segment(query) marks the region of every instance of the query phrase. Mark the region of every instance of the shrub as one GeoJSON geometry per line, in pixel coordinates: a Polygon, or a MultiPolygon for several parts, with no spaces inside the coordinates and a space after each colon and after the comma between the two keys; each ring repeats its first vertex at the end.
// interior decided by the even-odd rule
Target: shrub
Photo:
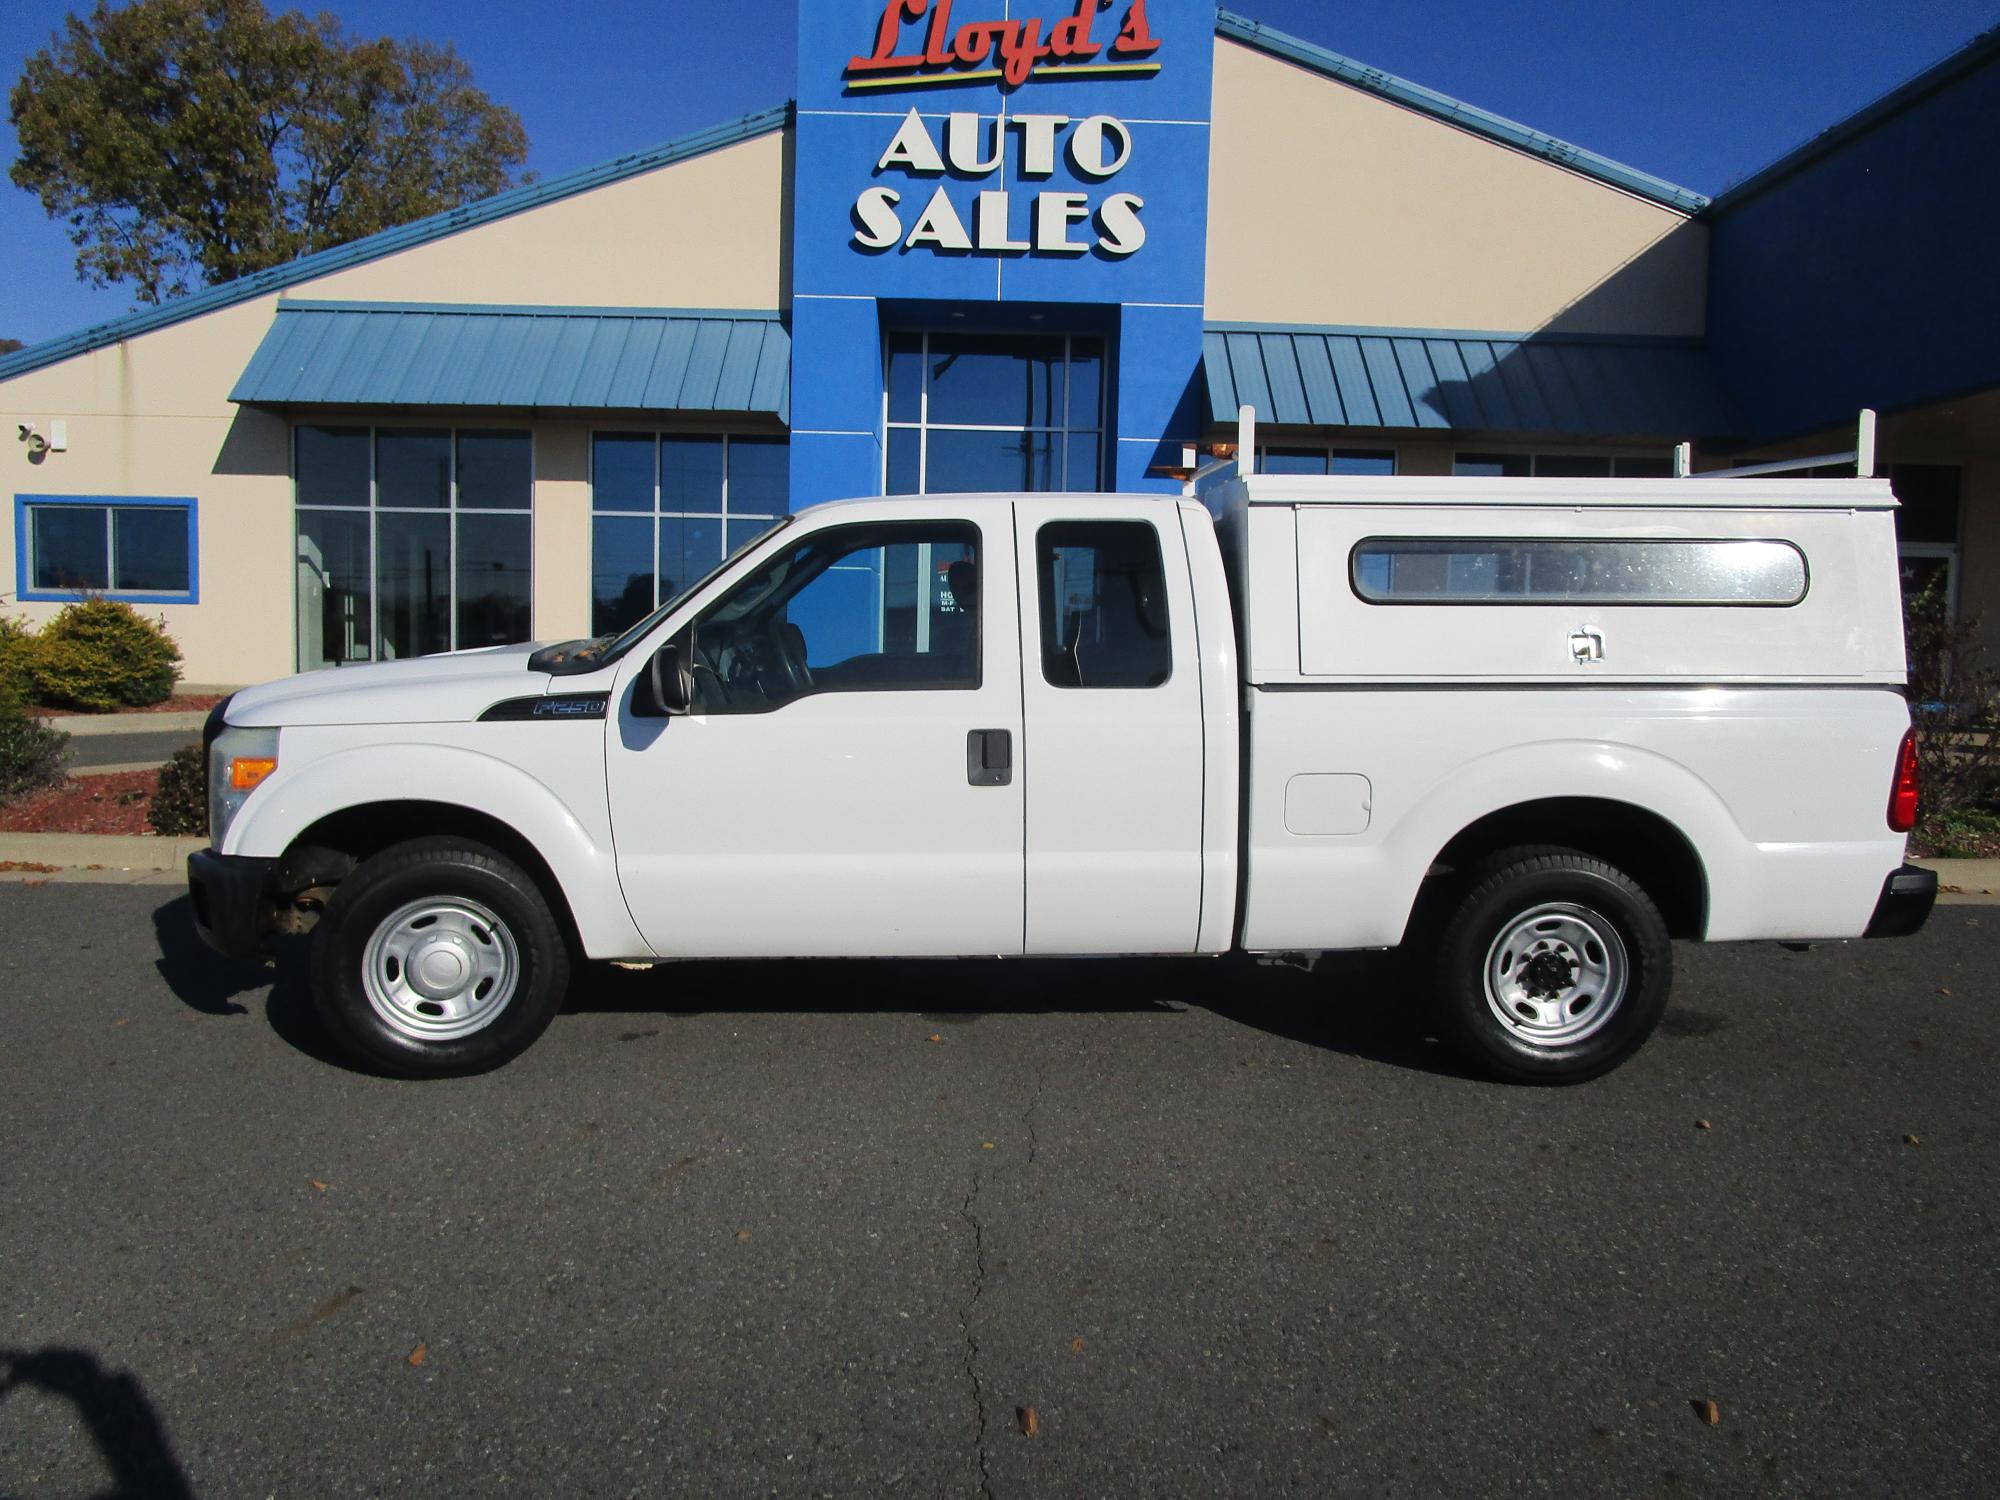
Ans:
{"type": "Polygon", "coordinates": [[[1953,618],[1944,592],[1935,579],[1908,603],[1906,619],[1911,715],[1916,728],[1923,816],[1933,818],[1977,805],[2000,786],[2000,678],[1988,665],[1978,641],[1979,620],[1953,618]]]}
{"type": "Polygon", "coordinates": [[[23,622],[13,616],[0,616],[0,713],[20,708],[29,702],[31,697],[30,658],[36,638],[23,622]]]}
{"type": "Polygon", "coordinates": [[[157,788],[148,808],[148,820],[156,832],[165,835],[206,834],[208,823],[205,757],[200,743],[191,743],[174,753],[161,767],[157,776],[157,788]]]}
{"type": "Polygon", "coordinates": [[[179,674],[180,652],[161,625],[147,620],[123,602],[89,597],[63,608],[39,633],[30,652],[30,671],[35,695],[47,704],[101,712],[124,706],[147,706],[168,699],[179,674]]]}
{"type": "Polygon", "coordinates": [[[0,803],[42,788],[60,785],[65,778],[63,766],[68,757],[69,736],[27,715],[18,705],[0,709],[0,803]]]}

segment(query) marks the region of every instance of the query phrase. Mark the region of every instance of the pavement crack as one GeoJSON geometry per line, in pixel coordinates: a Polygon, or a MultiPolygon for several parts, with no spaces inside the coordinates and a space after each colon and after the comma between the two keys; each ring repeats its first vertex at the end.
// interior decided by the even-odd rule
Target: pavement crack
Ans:
{"type": "Polygon", "coordinates": [[[1045,1088],[1047,1068],[1045,1062],[1037,1070],[1034,1092],[1022,1116],[1022,1121],[1028,1133],[1027,1166],[1034,1167],[1038,1151],[1038,1136],[1035,1118],[1040,1106],[1045,1088]]]}
{"type": "Polygon", "coordinates": [[[978,1369],[979,1347],[972,1331],[973,1313],[983,1293],[986,1268],[983,1240],[983,1225],[972,1209],[982,1186],[981,1176],[975,1171],[972,1184],[959,1212],[971,1228],[974,1254],[974,1277],[970,1295],[960,1310],[959,1321],[965,1344],[964,1370],[972,1391],[976,1424],[975,1449],[982,1500],[992,1500],[993,1495],[987,1447],[988,1421],[984,1385],[978,1369]]]}

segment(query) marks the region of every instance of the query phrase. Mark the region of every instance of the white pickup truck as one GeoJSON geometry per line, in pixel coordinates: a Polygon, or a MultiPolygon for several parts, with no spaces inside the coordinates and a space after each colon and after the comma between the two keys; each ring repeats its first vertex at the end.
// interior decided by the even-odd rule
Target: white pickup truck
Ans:
{"type": "Polygon", "coordinates": [[[1384,1000],[1429,999],[1442,1034],[1503,1078],[1574,1082],[1611,1069],[1643,1043],[1668,1003],[1672,939],[1834,939],[1912,933],[1931,911],[1936,877],[1903,861],[1916,800],[1890,487],[1879,481],[1340,479],[1244,476],[1193,500],[1103,495],[950,495],[839,502],[798,513],[616,638],[474,651],[293,678],[236,693],[207,729],[213,847],[189,861],[194,920],[214,948],[248,955],[279,934],[313,931],[312,990],[330,1032],[366,1065],[407,1076],[473,1072],[515,1057],[552,1021],[578,962],[781,956],[1282,955],[1403,946],[1428,982],[1384,1000]]]}

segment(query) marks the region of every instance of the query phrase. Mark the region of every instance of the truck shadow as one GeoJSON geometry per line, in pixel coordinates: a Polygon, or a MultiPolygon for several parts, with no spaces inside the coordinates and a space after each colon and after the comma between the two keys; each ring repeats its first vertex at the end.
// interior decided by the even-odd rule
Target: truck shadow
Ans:
{"type": "MultiPolygon", "coordinates": [[[[1392,955],[1327,955],[1311,971],[1234,956],[1199,959],[754,959],[665,963],[643,972],[587,963],[574,976],[565,1012],[673,1016],[716,1014],[916,1014],[939,1026],[966,1026],[992,1015],[1155,1013],[1168,1017],[1196,1008],[1294,1043],[1400,1067],[1458,1077],[1474,1077],[1424,1034],[1421,997],[1408,991],[1392,955]]],[[[156,908],[153,919],[160,954],[155,970],[182,1003],[205,1015],[243,1015],[253,1007],[255,991],[267,988],[266,1019],[280,1039],[316,1061],[351,1070],[351,1066],[325,1036],[309,999],[303,940],[287,940],[273,965],[224,959],[197,938],[185,895],[156,908]]]]}
{"type": "Polygon", "coordinates": [[[0,1407],[21,1392],[35,1391],[70,1404],[112,1479],[111,1488],[98,1492],[98,1500],[188,1500],[194,1493],[174,1454],[162,1421],[136,1378],[129,1373],[108,1371],[89,1350],[52,1345],[26,1352],[0,1347],[0,1407]]]}
{"type": "Polygon", "coordinates": [[[1401,1067],[1456,1077],[1477,1077],[1425,1034],[1421,997],[1405,992],[1394,957],[1355,953],[1325,957],[1310,971],[1243,958],[1087,960],[1035,959],[862,959],[687,961],[635,972],[604,965],[587,966],[573,982],[565,1013],[689,1016],[709,1014],[916,1014],[939,1026],[970,1025],[990,1016],[1152,1012],[1166,1017],[1200,1009],[1290,1042],[1401,1067]]]}

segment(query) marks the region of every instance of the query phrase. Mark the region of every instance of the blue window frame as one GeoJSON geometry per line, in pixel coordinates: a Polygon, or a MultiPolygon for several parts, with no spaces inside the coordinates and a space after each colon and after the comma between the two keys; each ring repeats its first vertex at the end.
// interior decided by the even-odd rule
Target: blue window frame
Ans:
{"type": "Polygon", "coordinates": [[[83,594],[94,594],[138,604],[198,604],[198,502],[191,497],[15,495],[16,598],[32,602],[68,602],[83,594]]]}

